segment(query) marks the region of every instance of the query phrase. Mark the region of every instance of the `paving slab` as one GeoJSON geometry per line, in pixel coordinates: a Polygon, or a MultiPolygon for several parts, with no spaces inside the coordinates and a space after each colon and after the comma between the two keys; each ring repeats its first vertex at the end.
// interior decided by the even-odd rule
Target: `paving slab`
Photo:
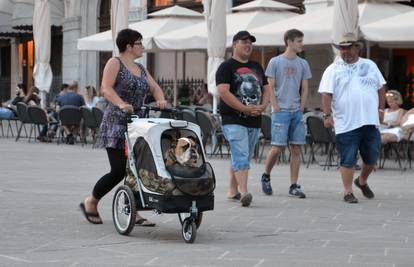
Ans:
{"type": "Polygon", "coordinates": [[[90,192],[97,179],[109,170],[105,151],[90,146],[35,143],[22,139],[17,142],[10,138],[0,138],[0,266],[252,266],[350,266],[385,267],[414,266],[414,173],[412,169],[402,172],[394,161],[387,161],[386,168],[376,171],[368,181],[376,196],[373,200],[364,199],[359,190],[354,190],[361,203],[353,205],[344,203],[342,199],[342,184],[336,167],[325,171],[315,163],[308,168],[301,166],[300,182],[307,196],[306,200],[288,197],[289,177],[289,166],[285,164],[277,165],[272,174],[273,196],[267,196],[261,193],[260,178],[264,165],[253,161],[249,179],[249,188],[254,197],[251,207],[243,208],[237,203],[227,201],[225,193],[227,189],[229,158],[214,157],[209,159],[216,173],[215,209],[205,213],[194,244],[185,244],[181,237],[181,228],[176,214],[158,215],[152,212],[142,212],[144,216],[158,224],[155,228],[135,227],[129,236],[119,235],[114,228],[111,215],[113,190],[101,202],[99,208],[103,221],[103,225],[92,225],[83,218],[78,205],[90,192]]]}

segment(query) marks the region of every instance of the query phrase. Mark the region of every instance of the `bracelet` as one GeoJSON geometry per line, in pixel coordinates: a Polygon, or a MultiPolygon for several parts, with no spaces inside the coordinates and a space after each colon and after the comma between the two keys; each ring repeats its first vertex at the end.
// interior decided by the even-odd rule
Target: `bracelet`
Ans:
{"type": "Polygon", "coordinates": [[[377,110],[381,113],[384,113],[384,110],[383,109],[379,109],[377,110]]]}

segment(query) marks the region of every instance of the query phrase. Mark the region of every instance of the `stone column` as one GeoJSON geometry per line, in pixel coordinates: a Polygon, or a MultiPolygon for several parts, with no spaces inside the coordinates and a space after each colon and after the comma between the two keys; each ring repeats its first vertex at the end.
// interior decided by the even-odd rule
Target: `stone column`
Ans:
{"type": "Polygon", "coordinates": [[[77,16],[73,17],[65,18],[62,23],[63,27],[62,31],[63,33],[63,44],[62,67],[62,79],[63,83],[68,83],[74,80],[79,81],[81,79],[79,70],[81,65],[80,54],[77,48],[77,41],[81,34],[80,30],[81,28],[81,17],[77,16]]]}

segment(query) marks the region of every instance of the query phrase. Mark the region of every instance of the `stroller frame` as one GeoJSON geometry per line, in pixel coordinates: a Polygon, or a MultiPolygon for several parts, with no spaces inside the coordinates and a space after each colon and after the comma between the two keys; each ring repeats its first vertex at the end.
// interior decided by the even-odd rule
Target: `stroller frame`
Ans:
{"type": "MultiPolygon", "coordinates": [[[[177,213],[182,227],[182,236],[185,242],[189,243],[193,243],[196,237],[197,230],[201,224],[204,210],[212,210],[214,205],[214,196],[213,192],[202,196],[190,196],[186,195],[170,196],[166,196],[156,193],[145,192],[144,188],[149,191],[145,186],[140,178],[136,166],[134,148],[127,129],[125,133],[125,146],[127,150],[127,173],[124,180],[124,184],[119,187],[114,195],[112,212],[114,224],[117,231],[123,235],[128,235],[132,230],[135,224],[136,214],[137,210],[154,210],[157,214],[164,213],[177,213]],[[123,223],[121,217],[127,216],[126,223],[123,223]],[[188,208],[182,208],[183,203],[188,208]],[[131,186],[131,179],[133,180],[131,186]],[[162,208],[164,204],[166,207],[162,208]]],[[[171,129],[178,128],[187,129],[188,121],[170,120],[171,129]]],[[[203,160],[205,160],[205,151],[201,145],[203,160]]],[[[128,122],[133,121],[130,119],[138,119],[138,116],[132,115],[128,122]]],[[[172,114],[177,111],[171,110],[172,114]]],[[[146,108],[152,110],[156,110],[153,108],[146,108]]],[[[158,120],[154,118],[154,123],[158,120]]],[[[210,164],[206,161],[205,164],[210,164]]]]}

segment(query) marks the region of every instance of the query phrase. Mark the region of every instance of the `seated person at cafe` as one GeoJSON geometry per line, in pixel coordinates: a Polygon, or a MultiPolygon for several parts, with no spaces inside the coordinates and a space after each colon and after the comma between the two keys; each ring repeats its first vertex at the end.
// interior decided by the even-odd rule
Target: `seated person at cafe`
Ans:
{"type": "MultiPolygon", "coordinates": [[[[82,95],[78,94],[79,88],[78,84],[75,80],[67,89],[67,92],[63,94],[57,98],[57,109],[58,111],[63,107],[68,105],[80,107],[85,105],[85,103],[84,99],[82,95]]],[[[68,127],[64,126],[65,131],[66,135],[66,143],[70,144],[74,144],[76,138],[73,136],[79,132],[79,127],[77,126],[72,126],[68,127]]]]}
{"type": "Polygon", "coordinates": [[[386,100],[388,108],[384,110],[384,115],[383,120],[380,127],[381,139],[382,144],[386,144],[392,142],[399,142],[401,139],[402,131],[400,126],[401,120],[404,115],[406,111],[400,107],[402,103],[402,96],[398,91],[394,90],[389,90],[386,94],[386,100]]]}

